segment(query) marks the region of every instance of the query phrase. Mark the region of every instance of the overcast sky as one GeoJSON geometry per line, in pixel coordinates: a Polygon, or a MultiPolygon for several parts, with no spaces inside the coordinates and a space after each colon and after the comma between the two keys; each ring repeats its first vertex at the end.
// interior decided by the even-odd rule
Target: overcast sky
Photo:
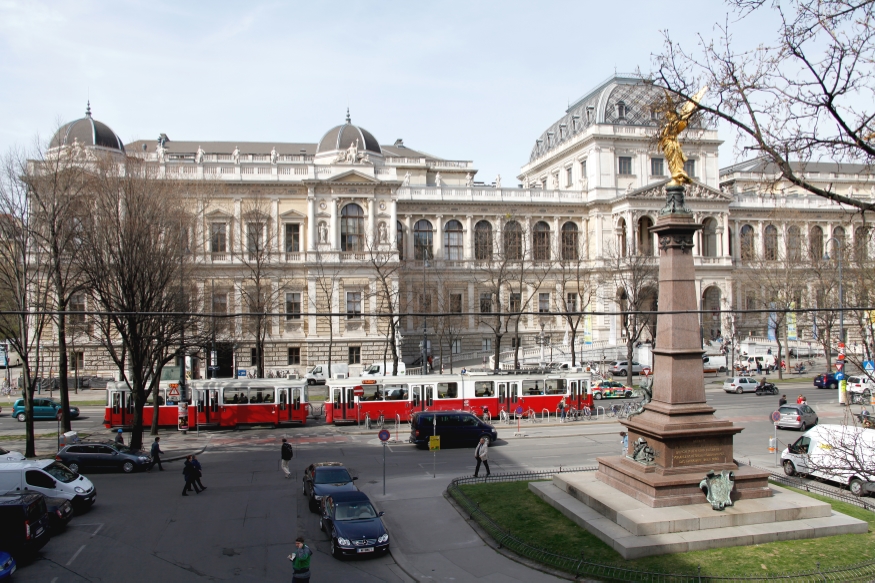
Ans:
{"type": "MultiPolygon", "coordinates": [[[[207,2],[135,0],[49,2],[0,0],[0,108],[6,121],[0,127],[0,152],[50,138],[58,124],[81,117],[90,97],[94,117],[108,124],[126,143],[136,139],[155,139],[163,131],[173,140],[212,141],[317,142],[328,129],[343,122],[347,105],[354,121],[387,145],[402,137],[406,145],[444,158],[474,160],[479,180],[491,182],[499,172],[509,186],[529,156],[534,141],[547,126],[563,115],[568,105],[616,72],[649,71],[652,53],[661,50],[663,28],[688,45],[694,44],[696,31],[711,36],[713,23],[724,19],[728,10],[722,1],[571,1],[347,2],[207,2]]],[[[750,39],[771,40],[775,30],[757,30],[765,24],[747,20],[743,29],[750,39]]],[[[721,165],[732,163],[730,146],[721,149],[721,165]]]]}

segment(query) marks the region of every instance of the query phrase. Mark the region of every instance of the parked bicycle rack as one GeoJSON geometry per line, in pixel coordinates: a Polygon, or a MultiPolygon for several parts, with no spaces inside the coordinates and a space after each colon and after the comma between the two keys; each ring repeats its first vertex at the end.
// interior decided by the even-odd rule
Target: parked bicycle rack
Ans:
{"type": "Polygon", "coordinates": [[[601,415],[604,416],[605,414],[605,410],[603,406],[596,406],[596,419],[597,421],[600,415],[599,412],[600,409],[601,411],[601,415]]]}
{"type": "Polygon", "coordinates": [[[544,408],[542,411],[542,420],[546,418],[547,422],[549,422],[550,418],[550,413],[548,409],[544,408]]]}
{"type": "Polygon", "coordinates": [[[395,414],[395,426],[393,443],[400,443],[399,434],[400,436],[400,429],[401,421],[400,414],[395,414]]]}

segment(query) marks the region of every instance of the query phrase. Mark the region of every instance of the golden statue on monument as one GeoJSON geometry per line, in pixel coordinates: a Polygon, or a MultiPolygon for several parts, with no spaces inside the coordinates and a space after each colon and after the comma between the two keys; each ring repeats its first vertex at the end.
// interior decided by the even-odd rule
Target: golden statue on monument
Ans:
{"type": "Polygon", "coordinates": [[[663,151],[670,170],[672,179],[667,186],[677,186],[691,183],[691,179],[683,168],[687,159],[678,140],[678,135],[687,127],[689,119],[697,109],[700,101],[707,90],[706,85],[677,111],[674,110],[673,101],[670,95],[666,91],[666,105],[664,109],[665,121],[658,134],[658,148],[663,151]]]}

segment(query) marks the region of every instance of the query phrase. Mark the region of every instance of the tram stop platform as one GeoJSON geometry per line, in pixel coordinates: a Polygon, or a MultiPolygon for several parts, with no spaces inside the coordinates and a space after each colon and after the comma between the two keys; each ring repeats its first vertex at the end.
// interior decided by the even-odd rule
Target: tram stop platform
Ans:
{"type": "Polygon", "coordinates": [[[868,530],[868,523],[833,511],[829,504],[771,484],[773,497],[735,501],[734,505],[717,512],[707,503],[658,508],[653,508],[596,479],[596,471],[556,474],[551,482],[530,482],[529,489],[536,495],[613,548],[626,559],[734,546],[744,546],[786,540],[814,538],[844,534],[865,534],[868,530]]]}

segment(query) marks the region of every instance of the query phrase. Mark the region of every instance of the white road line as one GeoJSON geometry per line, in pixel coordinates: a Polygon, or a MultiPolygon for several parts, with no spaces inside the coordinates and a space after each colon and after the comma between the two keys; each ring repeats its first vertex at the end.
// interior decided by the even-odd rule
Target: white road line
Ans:
{"type": "Polygon", "coordinates": [[[563,457],[561,456],[532,456],[533,459],[549,459],[563,457]]]}
{"type": "Polygon", "coordinates": [[[98,526],[98,527],[90,536],[90,538],[92,538],[97,535],[99,531],[100,531],[104,524],[102,523],[101,522],[98,526]]]}
{"type": "Polygon", "coordinates": [[[56,583],[58,579],[58,577],[56,577],[52,579],[51,583],[56,583]]]}
{"type": "Polygon", "coordinates": [[[87,545],[82,545],[71,558],[66,564],[66,566],[69,566],[78,556],[86,546],[87,545]]]}

